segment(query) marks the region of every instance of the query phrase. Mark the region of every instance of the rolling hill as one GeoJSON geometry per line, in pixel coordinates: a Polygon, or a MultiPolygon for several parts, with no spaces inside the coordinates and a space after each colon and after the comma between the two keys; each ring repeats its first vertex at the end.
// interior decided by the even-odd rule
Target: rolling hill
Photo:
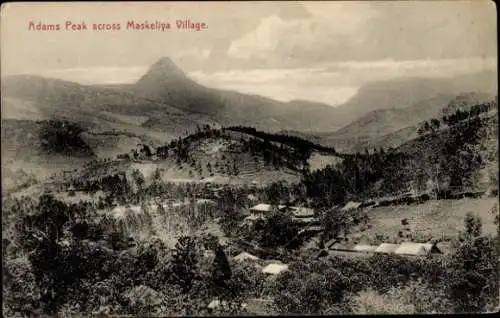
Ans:
{"type": "Polygon", "coordinates": [[[449,172],[437,170],[435,163],[446,166],[457,176],[465,177],[460,169],[470,172],[472,177],[465,187],[470,191],[490,191],[498,188],[498,109],[495,103],[495,108],[488,113],[482,115],[480,125],[475,118],[474,126],[469,126],[471,121],[466,120],[458,123],[453,127],[443,127],[435,133],[428,133],[401,144],[396,150],[409,155],[414,158],[414,170],[417,175],[419,170],[431,178],[435,178],[449,172]],[[470,129],[474,129],[473,136],[463,135],[465,131],[471,133],[470,129]],[[455,157],[459,157],[460,164],[456,167],[455,157]]]}
{"type": "MultiPolygon", "coordinates": [[[[153,146],[179,136],[201,124],[215,122],[209,118],[194,114],[188,114],[180,109],[136,96],[128,91],[106,87],[79,84],[61,80],[28,75],[18,75],[2,78],[2,161],[13,164],[12,169],[37,170],[40,178],[60,169],[73,169],[89,159],[78,155],[74,152],[69,151],[64,154],[45,154],[41,149],[40,129],[42,123],[48,120],[64,120],[75,123],[84,128],[82,138],[90,148],[93,155],[99,157],[114,157],[125,149],[130,149],[131,144],[148,143],[153,146]],[[152,120],[162,123],[161,130],[150,124],[152,120]]],[[[6,169],[4,176],[9,176],[8,169],[6,169]]]]}
{"type": "MultiPolygon", "coordinates": [[[[127,91],[91,85],[83,85],[56,79],[25,75],[18,75],[5,78],[2,82],[2,112],[9,116],[2,118],[23,119],[34,119],[33,114],[37,114],[41,117],[35,119],[58,118],[65,117],[93,129],[100,130],[121,129],[130,130],[138,129],[145,118],[161,118],[173,134],[177,133],[180,126],[189,127],[193,126],[193,122],[197,124],[197,117],[188,115],[180,109],[143,98],[138,97],[127,91]],[[30,118],[26,118],[27,114],[31,114],[30,118]]],[[[205,118],[200,118],[203,122],[205,118]]]]}
{"type": "MultiPolygon", "coordinates": [[[[496,91],[496,74],[489,72],[445,78],[407,78],[369,83],[359,89],[356,95],[344,104],[336,107],[321,103],[302,100],[282,102],[258,95],[243,94],[234,91],[215,89],[203,86],[190,79],[169,57],[158,59],[136,83],[120,85],[85,85],[59,80],[26,75],[11,76],[2,80],[3,99],[2,112],[7,114],[9,118],[26,119],[41,119],[53,116],[64,116],[93,127],[125,129],[141,129],[158,131],[176,136],[199,123],[254,126],[259,129],[275,132],[281,130],[287,130],[311,133],[340,131],[340,135],[345,135],[345,124],[356,120],[372,111],[382,109],[398,109],[411,107],[421,103],[423,113],[432,112],[434,107],[426,101],[432,99],[440,100],[443,96],[456,95],[465,91],[496,91]],[[131,124],[141,120],[141,124],[131,124]]],[[[405,117],[405,113],[392,111],[397,121],[405,117]]],[[[402,129],[396,124],[393,130],[402,129]]],[[[441,104],[436,102],[436,108],[440,108],[441,104]]],[[[377,118],[385,115],[380,113],[377,118]]]]}
{"type": "Polygon", "coordinates": [[[403,108],[381,109],[371,111],[351,123],[332,133],[324,133],[318,134],[319,139],[323,144],[333,146],[340,150],[352,152],[357,151],[362,151],[366,148],[370,149],[384,147],[382,148],[396,147],[408,141],[417,137],[417,127],[421,122],[440,117],[444,111],[452,111],[458,108],[467,109],[471,106],[494,99],[494,95],[488,93],[470,92],[456,95],[439,94],[432,98],[417,103],[409,107],[403,108]]]}
{"type": "MultiPolygon", "coordinates": [[[[384,109],[398,109],[421,106],[423,114],[433,115],[442,108],[443,102],[447,102],[453,97],[464,92],[473,91],[496,92],[497,81],[495,72],[485,72],[456,76],[452,78],[406,78],[368,83],[360,88],[354,97],[344,104],[336,107],[322,103],[302,100],[295,100],[288,102],[280,102],[263,96],[244,94],[232,91],[209,88],[201,85],[192,80],[169,58],[162,58],[150,67],[148,71],[134,84],[122,86],[140,96],[177,107],[189,112],[213,116],[223,125],[235,124],[254,126],[259,129],[275,132],[281,130],[292,130],[316,134],[320,132],[332,132],[341,129],[345,124],[356,120],[372,111],[384,109]]],[[[404,119],[407,112],[402,112],[394,115],[404,119]]],[[[392,131],[406,127],[400,125],[392,131]]],[[[422,116],[418,116],[416,120],[420,120],[422,116]]]]}
{"type": "Polygon", "coordinates": [[[214,89],[203,86],[192,80],[169,58],[162,58],[152,65],[146,73],[133,85],[125,86],[139,96],[145,97],[163,103],[172,105],[192,113],[206,114],[214,117],[223,124],[235,124],[250,125],[271,131],[286,129],[297,130],[307,130],[313,127],[318,118],[323,118],[322,129],[330,129],[335,128],[328,119],[335,115],[335,109],[329,105],[304,101],[294,101],[289,103],[281,102],[263,96],[243,94],[234,91],[214,89]]]}
{"type": "MultiPolygon", "coordinates": [[[[307,141],[299,138],[283,139],[283,135],[274,135],[258,131],[247,133],[230,129],[206,129],[206,128],[179,139],[174,140],[156,149],[151,156],[110,161],[93,162],[72,173],[71,178],[83,179],[96,178],[121,173],[129,174],[134,170],[140,171],[148,182],[152,180],[155,172],[159,171],[159,176],[163,181],[184,182],[207,182],[229,184],[253,184],[262,185],[280,181],[295,183],[299,182],[305,170],[309,168],[315,170],[343,159],[339,155],[316,149],[313,144],[310,148],[307,141]],[[303,153],[304,147],[311,153],[303,153]]],[[[125,149],[124,153],[130,153],[130,150],[125,149]]]]}
{"type": "MultiPolygon", "coordinates": [[[[366,84],[347,104],[336,107],[320,103],[301,100],[281,102],[266,97],[204,87],[192,80],[168,58],[162,58],[150,67],[148,71],[135,83],[123,85],[84,85],[56,79],[27,75],[19,75],[2,78],[2,135],[7,137],[2,139],[2,160],[12,166],[13,172],[17,169],[40,170],[40,175],[63,168],[72,170],[82,163],[95,158],[113,158],[142,143],[157,147],[177,138],[185,136],[206,124],[216,127],[236,125],[251,126],[263,131],[276,132],[282,131],[314,142],[334,147],[340,151],[360,151],[365,148],[382,147],[396,147],[416,137],[416,124],[433,117],[446,105],[453,107],[473,102],[477,95],[462,95],[450,104],[459,93],[465,91],[483,91],[487,93],[496,88],[496,78],[487,73],[438,79],[415,78],[366,84]],[[72,152],[48,155],[40,152],[40,121],[64,119],[78,124],[84,128],[80,138],[89,149],[88,156],[79,156],[72,152]]],[[[322,158],[315,165],[322,165],[330,160],[322,158]]],[[[242,168],[250,159],[241,157],[242,168]]]]}
{"type": "MultiPolygon", "coordinates": [[[[428,78],[419,77],[399,78],[389,80],[367,83],[358,90],[355,96],[342,105],[336,107],[342,120],[345,122],[351,122],[371,111],[381,109],[397,109],[411,107],[416,105],[421,102],[441,96],[456,96],[466,92],[482,92],[490,94],[497,94],[497,73],[494,71],[485,71],[478,73],[459,75],[452,77],[428,78]]],[[[438,104],[435,105],[439,110],[442,105],[438,104]]]]}

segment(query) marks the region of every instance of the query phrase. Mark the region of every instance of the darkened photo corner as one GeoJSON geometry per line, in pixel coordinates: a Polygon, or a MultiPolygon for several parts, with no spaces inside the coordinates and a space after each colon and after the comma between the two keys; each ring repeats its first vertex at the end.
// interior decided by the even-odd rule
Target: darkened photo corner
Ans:
{"type": "Polygon", "coordinates": [[[140,317],[412,314],[497,312],[499,305],[499,270],[497,21],[494,1],[469,1],[145,2],[6,3],[1,6],[1,148],[3,317],[67,317],[116,316],[140,317]]]}

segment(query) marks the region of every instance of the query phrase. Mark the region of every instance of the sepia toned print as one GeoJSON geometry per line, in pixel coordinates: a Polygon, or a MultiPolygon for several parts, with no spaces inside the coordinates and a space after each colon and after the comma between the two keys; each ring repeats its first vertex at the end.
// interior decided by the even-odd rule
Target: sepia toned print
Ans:
{"type": "Polygon", "coordinates": [[[359,315],[382,314],[476,313],[497,312],[499,297],[498,120],[496,12],[493,1],[474,1],[140,2],[6,3],[1,6],[1,125],[3,308],[4,317],[134,316],[139,317],[288,315],[359,315]]]}

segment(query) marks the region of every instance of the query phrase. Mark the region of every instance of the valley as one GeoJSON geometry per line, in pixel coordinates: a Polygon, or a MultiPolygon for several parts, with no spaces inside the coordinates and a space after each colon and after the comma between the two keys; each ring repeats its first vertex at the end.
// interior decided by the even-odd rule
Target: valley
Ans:
{"type": "Polygon", "coordinates": [[[388,297],[388,290],[422,302],[422,294],[432,295],[440,304],[427,304],[426,311],[446,313],[473,310],[490,310],[494,303],[498,239],[498,104],[490,88],[480,93],[467,76],[450,87],[444,79],[424,84],[424,79],[411,79],[393,87],[385,83],[371,83],[345,105],[336,107],[302,100],[279,102],[266,97],[212,89],[192,81],[170,58],[161,58],[136,83],[124,85],[85,85],[34,76],[15,76],[2,81],[2,221],[9,310],[21,316],[36,310],[51,315],[91,314],[180,315],[255,314],[306,313],[360,312],[362,297],[388,297]],[[471,289],[459,296],[463,280],[476,273],[487,278],[479,281],[482,291],[471,289]],[[400,96],[411,93],[410,86],[424,92],[404,102],[400,96]],[[476,257],[472,250],[484,253],[476,257]],[[472,305],[468,299],[480,299],[472,305]]]}

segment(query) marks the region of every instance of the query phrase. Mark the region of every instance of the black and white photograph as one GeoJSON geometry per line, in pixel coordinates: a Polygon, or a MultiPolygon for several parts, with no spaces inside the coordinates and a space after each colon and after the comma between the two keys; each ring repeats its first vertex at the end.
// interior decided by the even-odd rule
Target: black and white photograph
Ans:
{"type": "Polygon", "coordinates": [[[499,311],[500,227],[499,223],[497,7],[494,1],[364,1],[4,2],[0,10],[1,112],[2,273],[3,317],[139,317],[430,314],[489,313],[499,311]]]}

